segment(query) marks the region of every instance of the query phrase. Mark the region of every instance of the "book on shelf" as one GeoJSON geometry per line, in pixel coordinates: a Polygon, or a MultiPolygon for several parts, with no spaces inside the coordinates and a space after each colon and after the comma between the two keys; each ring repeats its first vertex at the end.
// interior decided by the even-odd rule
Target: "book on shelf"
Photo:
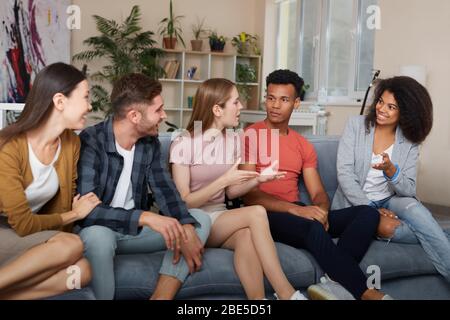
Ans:
{"type": "Polygon", "coordinates": [[[165,78],[168,79],[176,79],[177,74],[180,66],[180,62],[176,60],[169,60],[165,62],[164,66],[164,70],[166,74],[165,78]]]}

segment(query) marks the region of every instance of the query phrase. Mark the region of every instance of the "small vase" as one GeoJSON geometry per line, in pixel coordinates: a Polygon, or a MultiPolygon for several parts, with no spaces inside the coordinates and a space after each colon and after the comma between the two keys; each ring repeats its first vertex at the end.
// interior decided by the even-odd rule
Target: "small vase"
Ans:
{"type": "Polygon", "coordinates": [[[176,38],[164,37],[163,40],[163,45],[165,49],[175,49],[177,41],[177,39],[176,38]]]}
{"type": "Polygon", "coordinates": [[[202,51],[203,40],[191,40],[192,51],[202,51]]]}
{"type": "Polygon", "coordinates": [[[250,48],[248,43],[239,43],[237,46],[237,53],[241,55],[250,55],[250,48]]]}
{"type": "Polygon", "coordinates": [[[223,52],[226,44],[226,42],[223,42],[211,40],[208,42],[210,43],[210,47],[211,51],[216,52],[223,52]]]}

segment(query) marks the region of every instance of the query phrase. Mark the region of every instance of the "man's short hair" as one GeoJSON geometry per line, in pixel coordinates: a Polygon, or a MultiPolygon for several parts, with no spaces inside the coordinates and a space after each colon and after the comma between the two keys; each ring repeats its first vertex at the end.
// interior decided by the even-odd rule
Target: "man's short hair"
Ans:
{"type": "Polygon", "coordinates": [[[282,69],[271,72],[266,78],[266,87],[268,88],[269,84],[291,84],[294,86],[296,94],[296,98],[300,97],[302,89],[304,85],[304,80],[295,72],[291,71],[287,69],[282,69]]]}
{"type": "Polygon", "coordinates": [[[123,119],[131,106],[134,105],[151,104],[153,99],[162,93],[162,86],[160,82],[156,80],[154,80],[143,74],[137,73],[133,73],[124,76],[115,82],[111,95],[112,110],[113,114],[116,119],[123,119]]]}

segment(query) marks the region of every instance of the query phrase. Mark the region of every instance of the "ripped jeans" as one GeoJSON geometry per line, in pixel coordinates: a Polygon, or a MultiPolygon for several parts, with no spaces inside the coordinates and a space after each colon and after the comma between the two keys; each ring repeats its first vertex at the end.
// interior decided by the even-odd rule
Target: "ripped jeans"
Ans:
{"type": "Polygon", "coordinates": [[[426,253],[439,273],[450,283],[450,235],[440,227],[428,209],[419,201],[414,198],[394,196],[378,201],[373,201],[371,205],[376,208],[385,208],[394,212],[402,223],[397,227],[393,236],[389,241],[401,243],[414,244],[420,243],[426,253]]]}

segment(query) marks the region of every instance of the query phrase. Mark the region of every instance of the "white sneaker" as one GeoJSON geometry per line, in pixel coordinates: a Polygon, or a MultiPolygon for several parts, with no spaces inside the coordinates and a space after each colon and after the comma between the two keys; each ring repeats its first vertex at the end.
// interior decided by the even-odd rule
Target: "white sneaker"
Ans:
{"type": "Polygon", "coordinates": [[[320,279],[320,283],[312,285],[307,289],[309,297],[313,300],[355,300],[351,293],[349,292],[341,285],[339,283],[332,280],[326,275],[320,279]]]}
{"type": "MultiPolygon", "coordinates": [[[[298,290],[296,291],[292,294],[292,295],[289,300],[309,300],[298,290]]],[[[280,300],[277,294],[275,292],[274,295],[276,299],[276,300],[280,300]]]]}
{"type": "Polygon", "coordinates": [[[298,290],[294,292],[292,296],[291,296],[289,300],[309,300],[298,290]]]}
{"type": "Polygon", "coordinates": [[[386,294],[382,297],[382,300],[393,300],[395,299],[390,296],[391,295],[386,294]]]}

